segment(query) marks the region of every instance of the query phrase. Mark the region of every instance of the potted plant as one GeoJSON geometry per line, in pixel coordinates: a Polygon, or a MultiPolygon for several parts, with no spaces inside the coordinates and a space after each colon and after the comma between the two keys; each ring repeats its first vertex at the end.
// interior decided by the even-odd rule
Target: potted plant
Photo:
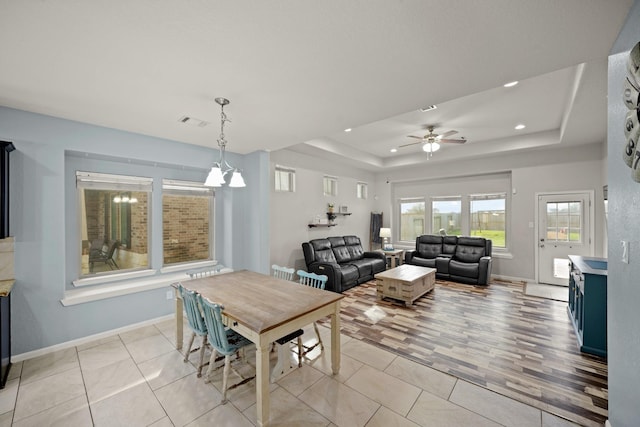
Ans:
{"type": "Polygon", "coordinates": [[[328,211],[329,213],[333,213],[334,211],[334,204],[332,203],[328,203],[328,211]]]}

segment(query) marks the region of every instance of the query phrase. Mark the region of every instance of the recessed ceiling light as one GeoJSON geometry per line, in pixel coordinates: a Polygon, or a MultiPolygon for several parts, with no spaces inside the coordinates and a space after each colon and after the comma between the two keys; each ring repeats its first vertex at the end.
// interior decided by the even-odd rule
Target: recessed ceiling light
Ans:
{"type": "Polygon", "coordinates": [[[435,104],[427,107],[420,108],[421,113],[422,112],[425,112],[437,109],[437,106],[435,104]]]}
{"type": "Polygon", "coordinates": [[[508,88],[516,86],[518,83],[518,81],[512,81],[514,82],[510,82],[503,85],[504,87],[508,88]]]}
{"type": "Polygon", "coordinates": [[[345,131],[343,132],[351,132],[352,130],[352,128],[348,128],[343,130],[345,131]]]}
{"type": "Polygon", "coordinates": [[[397,148],[394,148],[390,149],[390,152],[394,153],[398,151],[397,148]]]}
{"type": "Polygon", "coordinates": [[[180,123],[190,125],[190,126],[203,127],[207,126],[210,123],[190,116],[184,116],[180,117],[178,120],[180,123]]]}
{"type": "Polygon", "coordinates": [[[515,126],[516,131],[517,130],[521,130],[525,128],[526,126],[523,124],[519,124],[515,126]]]}

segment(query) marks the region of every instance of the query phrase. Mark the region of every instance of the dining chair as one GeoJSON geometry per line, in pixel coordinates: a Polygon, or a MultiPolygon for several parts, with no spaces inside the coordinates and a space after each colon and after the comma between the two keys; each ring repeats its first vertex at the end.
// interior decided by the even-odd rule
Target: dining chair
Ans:
{"type": "MultiPolygon", "coordinates": [[[[328,279],[328,275],[320,275],[313,273],[307,272],[303,270],[298,270],[297,274],[299,278],[299,282],[300,284],[324,290],[328,279]]],[[[313,322],[313,326],[317,337],[318,342],[310,346],[304,346],[304,351],[303,355],[313,350],[319,344],[322,352],[324,348],[321,338],[316,322],[313,322]]]]}
{"type": "MultiPolygon", "coordinates": [[[[272,371],[271,377],[271,381],[274,382],[292,369],[288,352],[289,342],[296,340],[298,361],[298,367],[302,367],[303,346],[301,337],[304,333],[303,329],[299,329],[275,341],[274,344],[277,349],[278,355],[277,362],[272,371]]],[[[277,278],[289,281],[293,280],[295,269],[272,264],[272,275],[277,278]]]]}
{"type": "Polygon", "coordinates": [[[220,264],[216,264],[215,266],[210,266],[197,269],[187,270],[186,274],[190,276],[191,279],[205,277],[214,275],[220,273],[224,268],[224,266],[220,264]]]}
{"type": "Polygon", "coordinates": [[[207,328],[197,300],[198,293],[186,289],[180,284],[178,284],[178,291],[183,301],[189,327],[192,331],[185,353],[184,362],[187,362],[191,353],[191,349],[196,335],[201,336],[202,340],[200,348],[200,359],[198,367],[197,377],[201,377],[201,372],[204,365],[204,354],[207,343],[207,328]]]}
{"type": "Polygon", "coordinates": [[[211,381],[209,377],[213,369],[217,353],[224,355],[225,359],[223,375],[222,394],[222,404],[227,403],[226,395],[227,391],[239,386],[255,378],[255,377],[244,378],[241,374],[231,367],[231,356],[248,346],[253,344],[250,340],[230,328],[226,328],[222,320],[222,306],[216,303],[210,301],[197,294],[198,303],[202,311],[207,329],[210,344],[213,348],[208,369],[206,373],[205,382],[211,381]],[[243,380],[238,383],[228,387],[228,377],[230,369],[243,380]]]}
{"type": "Polygon", "coordinates": [[[295,270],[292,268],[283,267],[275,264],[273,265],[272,266],[272,275],[277,278],[279,278],[285,280],[292,281],[293,279],[294,274],[295,270]]]}

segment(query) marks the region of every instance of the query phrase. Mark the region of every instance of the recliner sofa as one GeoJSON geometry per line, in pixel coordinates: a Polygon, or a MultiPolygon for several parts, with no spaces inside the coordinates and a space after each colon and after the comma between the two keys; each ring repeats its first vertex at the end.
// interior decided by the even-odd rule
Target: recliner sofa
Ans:
{"type": "Polygon", "coordinates": [[[328,276],[328,280],[324,289],[340,293],[357,285],[373,279],[374,275],[386,269],[386,258],[384,254],[379,252],[369,252],[363,250],[360,239],[356,236],[343,236],[317,239],[302,243],[302,247],[307,267],[307,271],[328,276]]]}
{"type": "Polygon", "coordinates": [[[492,250],[492,241],[481,237],[465,237],[430,235],[421,235],[416,240],[416,250],[405,252],[405,263],[432,268],[436,268],[436,277],[442,279],[477,285],[485,285],[489,284],[491,274],[492,250]]]}

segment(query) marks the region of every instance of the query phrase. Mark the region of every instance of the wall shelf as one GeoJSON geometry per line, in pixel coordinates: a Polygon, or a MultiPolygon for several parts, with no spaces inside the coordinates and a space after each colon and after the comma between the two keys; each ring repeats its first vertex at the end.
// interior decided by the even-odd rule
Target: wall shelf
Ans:
{"type": "Polygon", "coordinates": [[[309,229],[310,228],[319,227],[331,227],[337,225],[334,223],[324,224],[320,223],[314,224],[316,223],[312,223],[308,224],[309,229]]]}

